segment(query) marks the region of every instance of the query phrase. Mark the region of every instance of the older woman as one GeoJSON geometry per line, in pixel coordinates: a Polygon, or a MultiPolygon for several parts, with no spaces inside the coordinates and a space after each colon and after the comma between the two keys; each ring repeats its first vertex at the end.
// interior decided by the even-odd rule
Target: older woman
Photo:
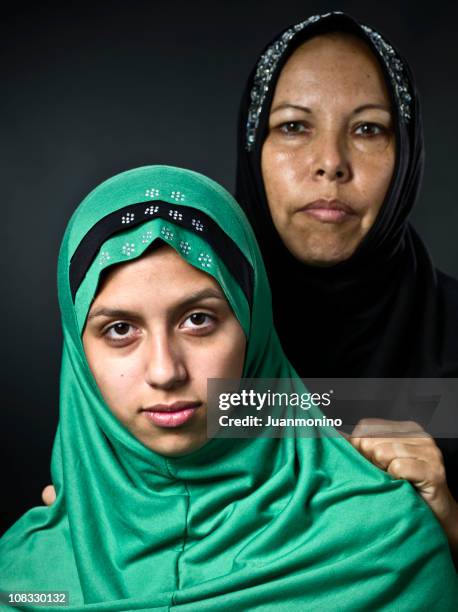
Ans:
{"type": "MultiPolygon", "coordinates": [[[[250,77],[241,106],[237,184],[237,197],[250,218],[261,246],[273,291],[275,323],[286,353],[302,377],[454,377],[458,375],[458,282],[434,268],[422,241],[407,220],[419,192],[423,163],[423,137],[418,98],[409,68],[396,51],[379,33],[339,12],[312,17],[287,29],[265,49],[250,77]]],[[[384,428],[399,437],[361,438],[361,432],[370,430],[370,422],[363,423],[354,431],[353,444],[372,461],[395,476],[410,480],[435,512],[447,532],[452,548],[458,550],[458,507],[451,493],[458,497],[458,447],[455,439],[435,441],[423,435],[419,425],[384,421],[384,428]]]]}

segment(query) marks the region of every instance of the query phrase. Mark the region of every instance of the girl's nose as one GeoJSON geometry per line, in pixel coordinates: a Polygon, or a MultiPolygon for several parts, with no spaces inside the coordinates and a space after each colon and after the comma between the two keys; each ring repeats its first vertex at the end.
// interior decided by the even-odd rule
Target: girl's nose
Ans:
{"type": "Polygon", "coordinates": [[[154,335],[151,339],[146,357],[146,380],[150,386],[162,389],[170,389],[175,387],[186,380],[188,376],[185,359],[180,350],[166,332],[162,332],[154,335]]]}

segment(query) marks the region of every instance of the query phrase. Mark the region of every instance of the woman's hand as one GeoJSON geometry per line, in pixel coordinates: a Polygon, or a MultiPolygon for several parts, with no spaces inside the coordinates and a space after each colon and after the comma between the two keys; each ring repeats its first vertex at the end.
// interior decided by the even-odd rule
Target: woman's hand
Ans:
{"type": "Polygon", "coordinates": [[[420,425],[411,421],[395,421],[379,419],[363,419],[357,424],[349,438],[350,442],[358,451],[375,465],[391,474],[395,478],[409,480],[433,511],[446,533],[455,563],[458,568],[458,505],[448,488],[442,454],[432,437],[424,431],[420,425]]]}
{"type": "Polygon", "coordinates": [[[50,506],[54,503],[56,499],[56,495],[54,486],[52,485],[48,485],[43,489],[42,494],[42,499],[43,501],[46,506],[50,506]]]}

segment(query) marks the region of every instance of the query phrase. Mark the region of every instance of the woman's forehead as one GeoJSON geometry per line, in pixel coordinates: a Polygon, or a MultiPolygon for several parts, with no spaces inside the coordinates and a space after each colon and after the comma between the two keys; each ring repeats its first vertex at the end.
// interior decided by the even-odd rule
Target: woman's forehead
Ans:
{"type": "Polygon", "coordinates": [[[382,70],[376,57],[364,41],[346,33],[317,36],[305,42],[296,49],[286,63],[279,76],[275,93],[274,102],[278,102],[279,97],[305,95],[312,98],[318,96],[323,92],[329,91],[331,99],[327,98],[329,102],[346,91],[348,96],[367,95],[378,97],[382,101],[387,101],[389,97],[382,70]]]}
{"type": "Polygon", "coordinates": [[[303,49],[321,49],[333,53],[335,49],[347,48],[351,50],[355,53],[366,53],[369,55],[374,55],[367,41],[354,33],[343,31],[329,31],[311,37],[303,42],[293,51],[292,56],[297,51],[303,49]]]}

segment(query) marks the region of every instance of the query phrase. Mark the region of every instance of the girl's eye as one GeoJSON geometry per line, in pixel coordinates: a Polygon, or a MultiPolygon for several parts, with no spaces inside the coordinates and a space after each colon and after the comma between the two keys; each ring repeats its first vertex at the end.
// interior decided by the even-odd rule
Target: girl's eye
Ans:
{"type": "Polygon", "coordinates": [[[205,330],[207,331],[214,327],[215,322],[215,318],[207,313],[199,312],[195,312],[187,317],[181,327],[191,330],[205,330]]]}
{"type": "Polygon", "coordinates": [[[381,135],[385,135],[387,131],[386,127],[375,123],[367,122],[362,124],[361,124],[355,129],[355,133],[359,136],[373,137],[381,135]]]}
{"type": "Polygon", "coordinates": [[[105,337],[112,341],[124,341],[129,339],[133,336],[134,332],[134,328],[131,324],[124,322],[118,322],[108,327],[104,333],[105,337]]]}
{"type": "Polygon", "coordinates": [[[303,133],[307,131],[306,127],[303,122],[295,121],[292,121],[283,123],[279,127],[280,131],[285,134],[296,134],[303,133]]]}

